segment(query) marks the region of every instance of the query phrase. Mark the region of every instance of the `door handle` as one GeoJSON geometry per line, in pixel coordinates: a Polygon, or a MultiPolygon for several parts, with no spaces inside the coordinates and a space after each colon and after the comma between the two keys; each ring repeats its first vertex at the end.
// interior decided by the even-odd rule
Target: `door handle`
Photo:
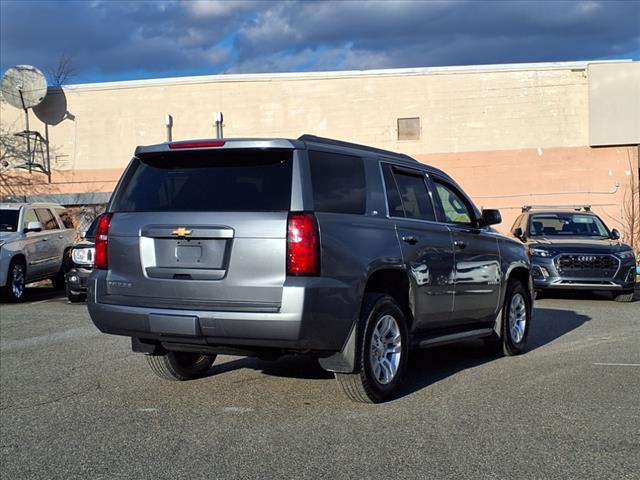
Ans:
{"type": "Polygon", "coordinates": [[[59,239],[63,239],[64,238],[63,235],[59,235],[58,237],[59,239]]]}
{"type": "Polygon", "coordinates": [[[409,244],[414,245],[418,242],[418,239],[414,236],[403,236],[402,239],[405,242],[409,244]]]}
{"type": "Polygon", "coordinates": [[[454,240],[454,246],[460,249],[464,249],[466,247],[466,243],[465,242],[460,240],[456,240],[455,242],[454,240]]]}
{"type": "Polygon", "coordinates": [[[49,239],[47,238],[43,238],[42,241],[45,242],[49,239]]]}

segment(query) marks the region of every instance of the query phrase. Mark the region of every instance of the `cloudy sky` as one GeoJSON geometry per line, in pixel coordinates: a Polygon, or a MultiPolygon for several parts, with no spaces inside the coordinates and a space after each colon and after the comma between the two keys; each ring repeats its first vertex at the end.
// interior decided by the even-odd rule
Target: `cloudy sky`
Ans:
{"type": "Polygon", "coordinates": [[[244,73],[337,70],[629,58],[640,59],[640,1],[413,1],[223,1],[18,1],[1,0],[0,5],[0,65],[2,72],[16,64],[32,64],[44,70],[56,64],[62,54],[72,56],[75,72],[74,83],[221,73],[244,73]]]}

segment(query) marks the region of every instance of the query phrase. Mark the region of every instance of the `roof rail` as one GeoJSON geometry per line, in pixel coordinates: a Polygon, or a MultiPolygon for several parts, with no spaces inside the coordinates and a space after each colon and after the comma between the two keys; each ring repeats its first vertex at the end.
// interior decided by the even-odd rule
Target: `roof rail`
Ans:
{"type": "Polygon", "coordinates": [[[522,207],[522,212],[527,212],[531,210],[547,209],[558,208],[563,208],[572,209],[576,211],[580,211],[591,212],[591,205],[577,205],[526,205],[522,207]]]}
{"type": "Polygon", "coordinates": [[[415,159],[405,154],[399,153],[355,143],[337,140],[308,134],[304,134],[297,138],[301,141],[337,146],[369,151],[373,153],[388,155],[398,156],[411,161],[418,163],[415,159]]]}

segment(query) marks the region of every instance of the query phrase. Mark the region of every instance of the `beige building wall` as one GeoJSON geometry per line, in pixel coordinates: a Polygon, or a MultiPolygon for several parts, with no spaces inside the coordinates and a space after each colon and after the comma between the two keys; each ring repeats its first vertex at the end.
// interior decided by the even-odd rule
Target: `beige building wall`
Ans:
{"type": "MultiPolygon", "coordinates": [[[[174,119],[173,140],[214,137],[213,111],[224,112],[224,132],[227,137],[297,137],[304,133],[347,140],[405,153],[447,170],[483,207],[502,207],[505,220],[501,229],[508,229],[522,204],[596,203],[608,222],[619,228],[622,224],[624,196],[638,170],[638,148],[622,147],[589,148],[589,80],[587,63],[565,63],[351,72],[199,77],[70,86],[50,93],[50,104],[66,105],[64,120],[48,127],[52,151],[53,184],[42,183],[43,175],[29,187],[29,193],[77,193],[111,191],[137,145],[162,142],[165,138],[164,116],[170,112],[174,119]],[[420,118],[420,134],[418,140],[398,140],[397,118],[420,118]]],[[[22,129],[22,113],[2,102],[0,111],[3,129],[22,129]]],[[[44,131],[44,125],[32,117],[32,127],[44,131]]],[[[40,112],[40,117],[61,117],[40,112]]]]}

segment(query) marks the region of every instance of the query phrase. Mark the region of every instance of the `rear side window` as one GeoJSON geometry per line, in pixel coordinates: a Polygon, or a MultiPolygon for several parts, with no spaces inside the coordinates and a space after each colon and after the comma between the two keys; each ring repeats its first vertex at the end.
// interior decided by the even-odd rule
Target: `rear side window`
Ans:
{"type": "Polygon", "coordinates": [[[387,200],[389,211],[391,216],[432,221],[435,221],[435,213],[431,199],[427,189],[424,176],[421,172],[395,169],[389,165],[384,165],[383,168],[384,179],[387,192],[387,200]]]}
{"type": "Polygon", "coordinates": [[[59,227],[55,218],[49,209],[36,209],[36,213],[42,225],[45,230],[55,230],[59,228],[59,227]]]}
{"type": "Polygon", "coordinates": [[[393,217],[404,217],[404,211],[397,185],[392,173],[391,166],[387,164],[383,164],[383,175],[385,183],[388,209],[389,215],[393,217]]]}
{"type": "Polygon", "coordinates": [[[207,151],[197,152],[172,152],[135,158],[122,183],[119,193],[114,202],[113,210],[124,212],[149,211],[285,211],[290,209],[291,187],[292,151],[245,150],[236,152],[227,150],[216,152],[207,151]]]}
{"type": "Polygon", "coordinates": [[[320,212],[364,214],[366,204],[365,177],[363,161],[360,157],[313,151],[309,151],[310,166],[315,210],[320,212]]]}

